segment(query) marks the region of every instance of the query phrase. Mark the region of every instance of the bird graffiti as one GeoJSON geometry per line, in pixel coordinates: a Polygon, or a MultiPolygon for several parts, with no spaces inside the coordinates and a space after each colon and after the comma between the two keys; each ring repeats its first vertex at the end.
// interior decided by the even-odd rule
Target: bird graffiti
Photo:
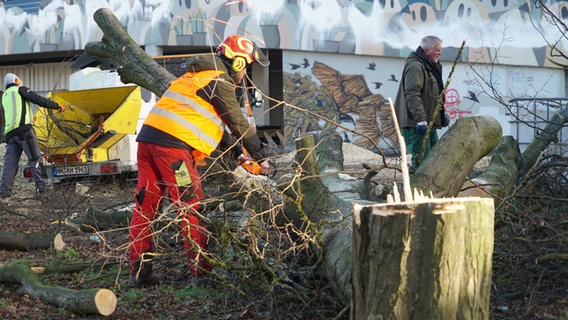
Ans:
{"type": "Polygon", "coordinates": [[[367,69],[372,70],[376,70],[376,63],[374,62],[370,62],[367,67],[367,69]]]}
{"type": "Polygon", "coordinates": [[[302,66],[298,64],[288,63],[290,65],[291,69],[291,70],[295,70],[301,68],[302,66]]]}
{"type": "Polygon", "coordinates": [[[296,64],[292,63],[288,63],[290,66],[291,70],[294,70],[302,68],[306,68],[311,65],[310,64],[307,58],[304,58],[302,63],[296,64]]]}
{"type": "Polygon", "coordinates": [[[475,102],[479,102],[477,95],[473,92],[472,91],[468,91],[468,95],[470,96],[464,96],[465,99],[468,99],[475,102]]]}
{"type": "Polygon", "coordinates": [[[398,80],[397,80],[395,75],[393,74],[390,75],[392,76],[388,79],[386,80],[389,81],[398,82],[398,80]]]}

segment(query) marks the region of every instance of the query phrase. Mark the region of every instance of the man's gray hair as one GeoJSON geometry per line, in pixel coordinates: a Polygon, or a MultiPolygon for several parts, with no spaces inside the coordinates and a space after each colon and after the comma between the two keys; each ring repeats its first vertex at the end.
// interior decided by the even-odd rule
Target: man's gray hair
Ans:
{"type": "Polygon", "coordinates": [[[432,49],[436,44],[440,44],[443,42],[442,41],[439,37],[431,35],[429,35],[422,38],[420,45],[423,49],[432,49]]]}

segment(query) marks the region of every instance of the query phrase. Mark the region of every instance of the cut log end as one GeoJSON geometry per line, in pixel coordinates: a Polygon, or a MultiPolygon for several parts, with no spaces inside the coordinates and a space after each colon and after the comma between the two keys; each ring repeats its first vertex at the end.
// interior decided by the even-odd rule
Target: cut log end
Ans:
{"type": "Polygon", "coordinates": [[[54,238],[53,244],[56,251],[62,251],[66,245],[67,244],[63,241],[62,236],[59,232],[54,238]]]}
{"type": "Polygon", "coordinates": [[[115,310],[117,305],[117,298],[115,294],[111,290],[105,289],[100,289],[96,294],[94,298],[96,307],[99,313],[104,316],[108,316],[112,314],[115,310]]]}

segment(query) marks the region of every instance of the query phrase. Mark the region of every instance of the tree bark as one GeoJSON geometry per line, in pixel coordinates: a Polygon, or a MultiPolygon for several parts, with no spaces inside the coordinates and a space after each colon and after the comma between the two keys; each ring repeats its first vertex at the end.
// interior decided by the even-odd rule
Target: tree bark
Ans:
{"type": "Polygon", "coordinates": [[[162,67],[150,56],[143,51],[140,47],[128,34],[125,29],[109,8],[100,8],[94,14],[94,20],[104,33],[102,41],[95,41],[87,43],[85,47],[85,51],[90,54],[96,56],[113,59],[120,65],[118,72],[123,83],[134,83],[151,91],[159,97],[161,97],[175,77],[162,67]]]}
{"type": "Polygon", "coordinates": [[[15,250],[26,251],[30,250],[54,248],[56,251],[60,251],[65,247],[65,243],[63,242],[61,234],[39,233],[28,233],[17,231],[5,231],[0,233],[0,249],[15,250]]]}
{"type": "Polygon", "coordinates": [[[94,207],[89,207],[86,211],[85,216],[75,218],[67,222],[68,225],[75,226],[85,232],[90,232],[107,230],[128,227],[132,216],[132,212],[128,210],[124,210],[118,211],[114,210],[108,211],[104,211],[94,207]]]}
{"type": "Polygon", "coordinates": [[[435,197],[450,197],[457,196],[467,177],[471,172],[475,164],[483,157],[493,150],[499,143],[502,137],[502,130],[500,125],[494,118],[483,115],[461,118],[456,122],[432,149],[424,161],[418,168],[415,174],[411,176],[411,186],[425,192],[432,192],[435,197]]]}
{"type": "Polygon", "coordinates": [[[491,162],[482,174],[464,184],[459,194],[460,197],[472,196],[483,197],[491,197],[495,199],[501,199],[511,191],[515,186],[519,176],[520,165],[522,158],[517,141],[511,136],[505,136],[491,158],[491,162]]]}
{"type": "Polygon", "coordinates": [[[494,206],[492,198],[455,198],[451,199],[434,199],[421,203],[400,203],[365,206],[355,206],[353,216],[353,294],[351,319],[489,319],[493,241],[494,206]]]}
{"type": "Polygon", "coordinates": [[[43,285],[38,277],[31,269],[24,265],[18,264],[17,265],[0,267],[0,282],[19,283],[21,287],[18,292],[23,295],[27,295],[33,298],[38,298],[44,302],[60,308],[68,310],[75,313],[84,314],[97,314],[105,316],[111,315],[115,310],[117,303],[117,299],[114,293],[107,289],[93,288],[95,289],[76,290],[59,287],[55,287],[43,285]]]}
{"type": "Polygon", "coordinates": [[[558,133],[563,127],[566,122],[568,122],[568,107],[564,107],[564,109],[553,115],[546,126],[535,138],[522,154],[522,163],[520,167],[520,173],[523,174],[527,173],[530,169],[533,166],[537,163],[538,159],[542,153],[552,141],[558,141],[558,133]]]}
{"type": "Polygon", "coordinates": [[[115,265],[119,263],[115,262],[110,262],[106,261],[108,262],[98,263],[87,262],[83,263],[65,263],[55,262],[50,264],[46,266],[34,266],[29,268],[36,274],[47,274],[70,273],[76,273],[84,271],[88,269],[101,269],[105,267],[115,265]]]}
{"type": "MultiPolygon", "coordinates": [[[[321,137],[317,142],[310,142],[311,137],[307,136],[297,141],[296,162],[302,166],[303,177],[291,188],[286,188],[286,194],[296,202],[285,210],[288,219],[298,222],[306,220],[323,227],[321,234],[323,249],[321,253],[324,260],[324,270],[336,293],[345,304],[351,303],[352,237],[352,224],[351,217],[352,203],[368,203],[358,191],[362,190],[356,185],[349,186],[332,172],[343,165],[331,163],[329,157],[319,156],[333,150],[340,150],[341,138],[335,134],[321,137]],[[320,175],[313,175],[320,172],[320,159],[325,172],[320,175]],[[294,205],[300,206],[301,210],[291,211],[294,205]]],[[[470,172],[475,164],[498,145],[501,133],[501,127],[497,121],[487,116],[476,116],[458,120],[430,152],[448,155],[447,157],[439,157],[434,154],[429,155],[411,180],[412,187],[427,192],[431,191],[440,196],[456,196],[468,175],[458,170],[470,172]],[[452,155],[452,151],[464,151],[459,155],[452,155]],[[464,141],[468,142],[466,147],[464,141]]],[[[279,182],[279,185],[288,186],[285,182],[279,182]]]]}

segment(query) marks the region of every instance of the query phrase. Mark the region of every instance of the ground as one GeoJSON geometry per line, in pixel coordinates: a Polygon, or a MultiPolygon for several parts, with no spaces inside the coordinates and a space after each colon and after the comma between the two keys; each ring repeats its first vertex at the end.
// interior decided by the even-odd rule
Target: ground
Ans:
{"type": "MultiPolygon", "coordinates": [[[[159,287],[143,289],[127,288],[127,229],[115,229],[99,233],[80,230],[64,222],[75,215],[82,216],[89,207],[118,210],[130,207],[133,201],[134,184],[132,180],[112,178],[53,186],[46,195],[36,196],[33,191],[33,183],[18,176],[15,193],[11,198],[0,200],[0,232],[11,230],[34,233],[60,233],[67,246],[59,253],[52,249],[20,251],[0,249],[0,265],[23,263],[32,266],[44,266],[54,262],[76,263],[88,262],[93,264],[82,272],[40,275],[43,284],[74,289],[107,288],[115,292],[119,302],[110,319],[349,319],[349,310],[340,304],[320,272],[312,277],[313,282],[305,294],[311,301],[302,301],[280,287],[268,293],[261,288],[243,290],[233,287],[235,282],[212,281],[207,285],[195,285],[185,273],[183,249],[173,233],[164,232],[161,236],[160,249],[164,254],[157,259],[157,270],[161,275],[162,283],[159,287]]],[[[567,205],[565,196],[542,200],[542,192],[553,192],[542,187],[542,181],[534,180],[533,184],[541,186],[538,191],[529,191],[535,198],[519,192],[514,200],[505,201],[497,208],[490,319],[568,319],[568,260],[560,258],[542,259],[550,254],[568,254],[568,240],[567,205]]],[[[0,283],[0,317],[7,319],[99,319],[103,316],[78,315],[19,294],[17,283],[0,283]]],[[[386,177],[374,180],[378,191],[388,184],[386,177]]],[[[246,276],[255,281],[263,277],[257,269],[246,276]]],[[[227,278],[232,272],[219,273],[227,278]]]]}

